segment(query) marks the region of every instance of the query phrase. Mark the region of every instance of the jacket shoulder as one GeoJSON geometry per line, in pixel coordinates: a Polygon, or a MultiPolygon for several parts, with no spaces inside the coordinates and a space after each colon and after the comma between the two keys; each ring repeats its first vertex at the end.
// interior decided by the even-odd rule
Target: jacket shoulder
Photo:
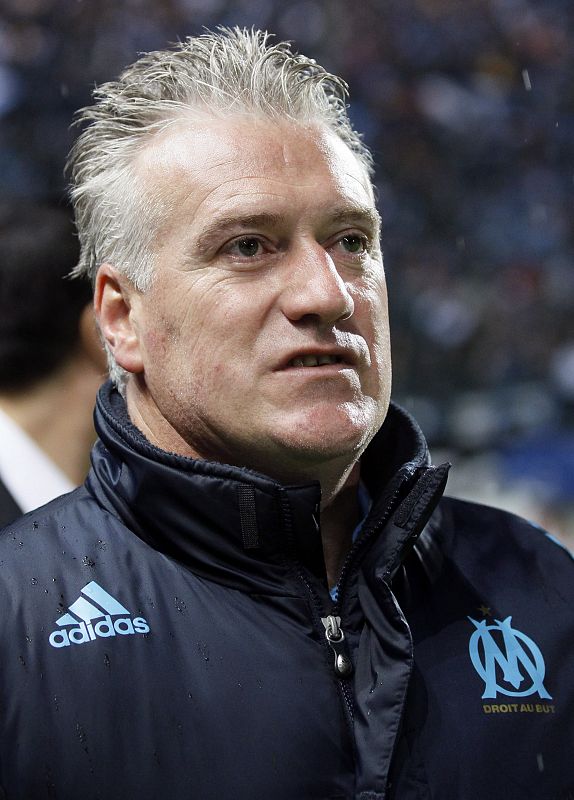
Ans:
{"type": "Polygon", "coordinates": [[[94,497],[82,486],[70,493],[62,496],[22,516],[0,531],[0,592],[6,590],[15,596],[20,594],[19,587],[39,584],[41,574],[50,574],[49,582],[63,586],[67,581],[67,576],[88,575],[107,553],[102,549],[106,542],[114,542],[121,538],[122,523],[99,505],[94,497]]]}
{"type": "Polygon", "coordinates": [[[31,511],[19,516],[11,522],[0,529],[0,547],[2,547],[5,539],[13,535],[25,535],[30,531],[35,531],[58,524],[59,519],[66,516],[73,516],[83,506],[93,504],[93,498],[83,485],[71,492],[60,496],[43,505],[31,511]]]}
{"type": "Polygon", "coordinates": [[[495,536],[496,544],[500,546],[500,537],[504,535],[522,546],[540,547],[572,562],[574,558],[570,550],[555,537],[539,525],[516,514],[494,507],[470,501],[444,496],[441,501],[440,506],[442,523],[471,537],[478,536],[486,545],[491,536],[495,536]]]}
{"type": "Polygon", "coordinates": [[[512,513],[497,508],[445,496],[439,505],[437,513],[431,523],[432,532],[438,539],[443,556],[451,560],[473,581],[494,583],[503,581],[510,588],[532,590],[543,585],[553,587],[553,591],[565,592],[574,598],[574,558],[568,549],[550,534],[538,525],[512,513]]]}

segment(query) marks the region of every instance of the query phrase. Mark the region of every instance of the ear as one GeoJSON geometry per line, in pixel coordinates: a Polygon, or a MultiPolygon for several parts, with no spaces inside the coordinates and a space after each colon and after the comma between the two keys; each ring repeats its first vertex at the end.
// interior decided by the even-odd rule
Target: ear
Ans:
{"type": "Polygon", "coordinates": [[[99,327],[103,338],[119,366],[131,373],[139,373],[143,371],[143,362],[136,322],[132,312],[133,300],[137,292],[133,285],[126,277],[110,264],[104,264],[99,267],[96,279],[94,295],[94,308],[99,327]]]}

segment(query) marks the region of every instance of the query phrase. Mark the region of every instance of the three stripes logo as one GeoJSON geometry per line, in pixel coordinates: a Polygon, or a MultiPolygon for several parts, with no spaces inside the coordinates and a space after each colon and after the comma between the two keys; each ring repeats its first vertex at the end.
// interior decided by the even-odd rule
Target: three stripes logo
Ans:
{"type": "Polygon", "coordinates": [[[83,587],[79,598],[69,607],[69,611],[57,620],[58,628],[49,635],[49,643],[56,648],[68,647],[73,644],[81,644],[93,641],[97,638],[106,638],[119,635],[147,634],[150,629],[146,620],[141,617],[131,618],[131,614],[126,608],[94,581],[83,587]]]}

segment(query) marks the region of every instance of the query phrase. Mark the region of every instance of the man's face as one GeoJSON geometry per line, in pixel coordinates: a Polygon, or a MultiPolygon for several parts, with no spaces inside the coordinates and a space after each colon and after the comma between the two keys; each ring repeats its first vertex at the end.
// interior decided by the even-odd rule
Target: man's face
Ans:
{"type": "Polygon", "coordinates": [[[131,316],[138,338],[143,370],[135,377],[143,392],[138,401],[146,431],[161,446],[174,447],[164,432],[174,430],[185,446],[176,448],[185,454],[250,467],[284,480],[295,478],[319,462],[355,460],[386,417],[390,390],[390,357],[386,291],[378,238],[378,224],[368,177],[354,155],[339,139],[322,127],[243,118],[184,121],[153,141],[136,163],[145,186],[166,204],[170,213],[154,238],[155,276],[151,290],[133,297],[131,316]]]}

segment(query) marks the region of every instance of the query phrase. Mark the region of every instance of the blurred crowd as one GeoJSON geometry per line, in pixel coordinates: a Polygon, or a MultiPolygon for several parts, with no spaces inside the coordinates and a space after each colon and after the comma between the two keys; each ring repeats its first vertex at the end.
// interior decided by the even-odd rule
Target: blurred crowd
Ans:
{"type": "Polygon", "coordinates": [[[140,53],[219,24],[266,27],[347,80],[351,89],[351,116],[376,156],[377,170],[375,180],[383,216],[383,246],[391,296],[394,354],[395,398],[416,414],[434,449],[461,463],[461,492],[473,493],[473,480],[479,481],[482,492],[490,480],[499,500],[522,493],[533,506],[532,513],[563,535],[574,534],[574,205],[574,2],[568,0],[193,0],[2,0],[0,7],[0,169],[4,196],[18,198],[64,197],[63,166],[75,130],[69,128],[76,109],[89,102],[92,86],[111,78],[140,53]]]}

